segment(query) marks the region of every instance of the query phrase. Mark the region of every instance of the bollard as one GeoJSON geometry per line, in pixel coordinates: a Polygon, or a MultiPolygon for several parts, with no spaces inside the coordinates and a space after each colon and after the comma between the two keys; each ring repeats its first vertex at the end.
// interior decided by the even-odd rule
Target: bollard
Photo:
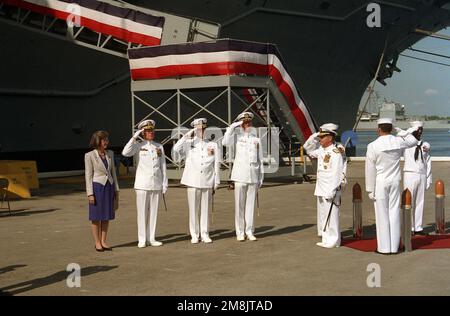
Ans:
{"type": "Polygon", "coordinates": [[[445,211],[444,207],[445,203],[445,191],[444,184],[442,180],[438,180],[435,185],[435,220],[436,224],[435,231],[436,234],[445,234],[445,211]]]}
{"type": "Polygon", "coordinates": [[[405,252],[412,252],[411,235],[412,235],[411,230],[412,225],[411,220],[411,213],[412,209],[411,204],[411,200],[412,200],[410,191],[407,189],[402,192],[402,203],[401,226],[402,240],[405,252]]]}
{"type": "Polygon", "coordinates": [[[363,236],[362,215],[362,193],[360,185],[357,182],[353,187],[353,237],[361,239],[363,236]]]}

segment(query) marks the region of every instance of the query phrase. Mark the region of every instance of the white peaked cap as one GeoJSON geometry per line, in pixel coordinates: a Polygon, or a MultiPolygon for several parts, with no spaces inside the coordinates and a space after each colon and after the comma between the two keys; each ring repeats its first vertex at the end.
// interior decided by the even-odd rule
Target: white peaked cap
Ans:
{"type": "Polygon", "coordinates": [[[252,120],[254,116],[254,114],[250,112],[244,112],[240,114],[239,114],[236,119],[236,121],[243,120],[252,120]]]}
{"type": "Polygon", "coordinates": [[[410,123],[411,127],[422,127],[424,126],[424,122],[422,121],[413,121],[411,122],[410,123]]]}
{"type": "Polygon", "coordinates": [[[196,127],[194,126],[203,125],[201,126],[206,127],[207,119],[205,118],[196,118],[198,119],[194,119],[191,123],[191,127],[196,127]]]}
{"type": "Polygon", "coordinates": [[[327,134],[332,134],[337,135],[337,129],[340,127],[336,124],[332,123],[328,123],[326,124],[322,124],[324,125],[320,126],[320,134],[326,135],[327,134]]]}
{"type": "Polygon", "coordinates": [[[388,124],[393,125],[393,119],[391,118],[381,118],[377,120],[377,125],[384,124],[388,124]]]}
{"type": "Polygon", "coordinates": [[[154,129],[155,125],[156,125],[154,120],[148,119],[150,120],[145,120],[141,122],[138,126],[138,128],[139,130],[144,129],[154,129]]]}

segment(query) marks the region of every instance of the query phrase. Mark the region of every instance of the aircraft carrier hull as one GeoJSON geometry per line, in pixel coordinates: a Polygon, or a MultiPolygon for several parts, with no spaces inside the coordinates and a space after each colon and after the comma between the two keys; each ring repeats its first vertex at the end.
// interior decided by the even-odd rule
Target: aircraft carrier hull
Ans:
{"type": "MultiPolygon", "coordinates": [[[[319,124],[330,121],[340,124],[342,131],[353,126],[360,99],[374,75],[387,38],[385,56],[379,78],[383,80],[390,76],[387,64],[396,59],[399,53],[425,36],[412,32],[416,28],[436,31],[450,24],[450,11],[442,7],[447,1],[392,1],[382,4],[381,18],[382,24],[380,28],[369,28],[366,23],[368,1],[218,1],[198,1],[167,0],[163,1],[128,1],[133,4],[180,15],[192,16],[220,23],[222,28],[219,36],[254,41],[276,43],[306,103],[319,124]]],[[[131,123],[131,104],[129,71],[127,60],[8,25],[0,24],[0,42],[4,44],[0,52],[3,62],[0,74],[0,159],[37,159],[39,172],[78,169],[83,167],[82,154],[87,151],[90,136],[93,131],[103,129],[111,132],[111,147],[119,149],[124,145],[130,135],[131,123]]]]}

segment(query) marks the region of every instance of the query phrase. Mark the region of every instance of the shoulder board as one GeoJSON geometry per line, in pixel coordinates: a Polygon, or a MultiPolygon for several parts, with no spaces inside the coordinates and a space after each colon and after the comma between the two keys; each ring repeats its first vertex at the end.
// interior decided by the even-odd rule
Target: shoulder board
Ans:
{"type": "Polygon", "coordinates": [[[345,153],[345,149],[342,147],[338,147],[336,148],[335,149],[334,147],[333,152],[344,155],[345,153]]]}

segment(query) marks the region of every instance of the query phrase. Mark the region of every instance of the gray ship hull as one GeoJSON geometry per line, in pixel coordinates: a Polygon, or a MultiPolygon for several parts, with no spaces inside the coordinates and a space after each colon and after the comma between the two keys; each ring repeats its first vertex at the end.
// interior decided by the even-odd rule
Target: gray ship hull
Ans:
{"type": "MultiPolygon", "coordinates": [[[[387,65],[405,49],[424,37],[412,31],[418,27],[431,31],[436,31],[450,24],[450,12],[441,6],[449,1],[436,1],[431,6],[429,1],[392,1],[382,5],[382,28],[369,28],[366,24],[366,1],[224,1],[216,0],[210,1],[158,0],[152,1],[127,1],[133,4],[180,15],[193,16],[221,23],[221,38],[226,37],[277,44],[304,99],[318,124],[331,120],[341,125],[341,131],[353,127],[360,99],[374,75],[387,38],[385,57],[379,80],[387,79],[392,73],[387,65]]],[[[11,26],[0,24],[1,57],[4,62],[0,71],[0,104],[2,111],[0,119],[0,132],[1,159],[37,159],[39,171],[65,170],[82,168],[82,154],[86,151],[91,133],[96,130],[103,129],[111,132],[111,145],[118,149],[125,143],[130,135],[131,124],[130,85],[126,60],[11,26]]]]}

